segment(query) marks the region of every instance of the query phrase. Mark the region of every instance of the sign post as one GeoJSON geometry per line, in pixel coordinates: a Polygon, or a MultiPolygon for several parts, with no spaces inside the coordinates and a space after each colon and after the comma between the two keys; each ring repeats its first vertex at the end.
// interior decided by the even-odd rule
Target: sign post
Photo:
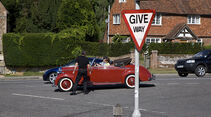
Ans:
{"type": "MultiPolygon", "coordinates": [[[[126,24],[128,29],[130,32],[132,38],[136,46],[135,53],[135,92],[134,90],[135,94],[134,96],[135,98],[134,111],[132,117],[141,117],[141,114],[139,110],[139,52],[144,44],[146,37],[151,25],[153,19],[155,14],[155,10],[123,10],[122,13],[123,18],[126,24]]],[[[136,0],[135,1],[136,5],[136,9],[140,9],[139,4],[140,3],[136,3],[136,0]]]]}

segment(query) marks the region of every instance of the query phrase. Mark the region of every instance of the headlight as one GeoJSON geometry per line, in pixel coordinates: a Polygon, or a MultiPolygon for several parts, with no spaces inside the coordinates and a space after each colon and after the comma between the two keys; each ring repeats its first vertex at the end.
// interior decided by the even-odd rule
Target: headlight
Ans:
{"type": "Polygon", "coordinates": [[[195,63],[195,60],[187,60],[186,63],[195,63]]]}

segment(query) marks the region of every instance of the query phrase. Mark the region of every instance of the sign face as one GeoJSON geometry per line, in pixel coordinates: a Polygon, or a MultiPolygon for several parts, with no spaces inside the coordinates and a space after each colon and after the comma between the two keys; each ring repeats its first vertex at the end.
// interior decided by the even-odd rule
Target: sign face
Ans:
{"type": "Polygon", "coordinates": [[[129,30],[133,40],[135,44],[138,51],[140,51],[141,50],[146,38],[147,34],[149,30],[155,14],[155,10],[123,10],[122,13],[123,18],[129,30]]]}

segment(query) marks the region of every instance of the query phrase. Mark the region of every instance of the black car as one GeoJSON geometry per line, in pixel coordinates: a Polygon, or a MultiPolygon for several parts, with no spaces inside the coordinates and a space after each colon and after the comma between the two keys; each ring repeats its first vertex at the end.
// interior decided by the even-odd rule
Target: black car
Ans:
{"type": "Polygon", "coordinates": [[[195,75],[199,77],[203,77],[206,73],[211,73],[211,50],[204,50],[200,52],[199,52],[193,56],[194,57],[188,59],[184,59],[178,60],[176,64],[175,63],[175,68],[179,75],[179,76],[184,77],[188,76],[189,73],[195,73],[195,75]]]}

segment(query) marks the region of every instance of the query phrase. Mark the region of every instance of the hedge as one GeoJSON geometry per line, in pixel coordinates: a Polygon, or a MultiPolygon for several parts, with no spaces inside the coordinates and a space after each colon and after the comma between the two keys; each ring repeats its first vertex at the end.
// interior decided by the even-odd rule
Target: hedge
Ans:
{"type": "MultiPolygon", "coordinates": [[[[134,43],[114,43],[110,44],[95,42],[86,42],[71,38],[71,39],[64,36],[60,34],[44,33],[34,33],[20,34],[8,33],[3,35],[3,45],[4,59],[7,66],[30,67],[54,66],[59,65],[63,65],[67,63],[76,57],[73,53],[79,53],[77,52],[72,52],[75,50],[85,50],[89,56],[107,56],[114,57],[130,53],[131,50],[134,50],[134,43]]],[[[158,50],[160,54],[195,54],[203,49],[200,44],[184,43],[151,43],[148,47],[149,51],[154,50],[158,50]]],[[[147,49],[146,43],[142,49],[141,53],[147,49]]]]}
{"type": "Polygon", "coordinates": [[[150,53],[153,50],[158,50],[159,54],[194,54],[204,49],[204,47],[199,43],[153,43],[149,44],[149,48],[148,46],[150,53]]]}
{"type": "Polygon", "coordinates": [[[118,56],[129,53],[131,48],[134,48],[133,43],[121,44],[122,43],[116,44],[111,44],[109,45],[104,43],[79,41],[75,39],[65,38],[57,34],[47,33],[34,33],[20,34],[8,33],[3,35],[3,46],[4,56],[5,62],[7,66],[30,67],[54,66],[58,65],[62,65],[67,63],[71,60],[75,58],[72,51],[76,48],[79,47],[87,52],[87,55],[94,56],[118,56]]]}

